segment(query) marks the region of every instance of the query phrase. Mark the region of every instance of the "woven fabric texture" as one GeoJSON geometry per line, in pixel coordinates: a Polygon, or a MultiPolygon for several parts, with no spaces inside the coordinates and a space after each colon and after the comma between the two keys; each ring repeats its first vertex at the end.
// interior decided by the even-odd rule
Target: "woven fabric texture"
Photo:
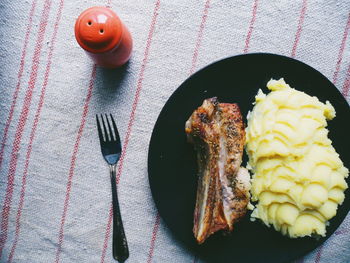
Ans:
{"type": "MultiPolygon", "coordinates": [[[[113,262],[111,248],[111,190],[107,164],[102,160],[95,124],[95,113],[114,113],[123,144],[123,154],[118,167],[118,187],[121,210],[130,248],[129,262],[159,263],[201,262],[175,240],[158,215],[149,188],[147,170],[147,152],[152,130],[157,117],[169,96],[190,74],[212,62],[233,55],[250,52],[269,52],[294,57],[312,66],[329,78],[349,101],[350,75],[350,1],[324,0],[139,0],[104,1],[100,0],[26,0],[22,1],[2,0],[0,4],[0,77],[1,81],[0,110],[0,261],[24,263],[71,262],[113,262]],[[74,23],[79,14],[86,8],[97,5],[111,7],[130,29],[134,40],[134,51],[130,61],[124,70],[104,70],[95,66],[78,45],[74,37],[74,23]]],[[[334,262],[339,263],[350,263],[350,216],[322,246],[298,261],[308,263],[334,262]]]]}

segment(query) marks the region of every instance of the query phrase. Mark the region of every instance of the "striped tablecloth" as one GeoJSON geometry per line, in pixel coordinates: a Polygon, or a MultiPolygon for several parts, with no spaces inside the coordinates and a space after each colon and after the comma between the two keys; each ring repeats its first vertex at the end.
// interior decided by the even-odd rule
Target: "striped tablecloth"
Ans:
{"type": "MultiPolygon", "coordinates": [[[[118,1],[88,0],[27,0],[23,1],[1,0],[0,5],[1,92],[0,99],[0,202],[1,206],[0,245],[0,262],[113,262],[111,254],[111,199],[108,169],[102,158],[97,138],[94,115],[103,112],[114,113],[123,141],[123,152],[117,172],[122,213],[131,253],[129,262],[200,262],[192,254],[177,243],[158,215],[150,193],[147,174],[147,150],[153,126],[162,107],[173,91],[192,73],[211,62],[232,55],[250,52],[269,52],[291,56],[303,61],[319,70],[332,81],[349,101],[350,73],[350,1],[324,0],[147,0],[122,0],[118,1]],[[84,9],[97,5],[111,6],[128,26],[134,38],[134,50],[132,58],[125,71],[103,70],[93,65],[75,41],[73,30],[75,19],[84,9]]],[[[349,217],[325,244],[303,258],[298,262],[350,262],[349,217]]]]}

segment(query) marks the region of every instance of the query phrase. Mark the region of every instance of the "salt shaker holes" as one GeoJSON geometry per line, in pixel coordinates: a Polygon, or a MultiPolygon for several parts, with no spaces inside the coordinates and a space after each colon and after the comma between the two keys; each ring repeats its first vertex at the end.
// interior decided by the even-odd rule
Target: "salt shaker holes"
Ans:
{"type": "Polygon", "coordinates": [[[102,7],[91,7],[81,13],[75,23],[75,34],[78,44],[83,48],[96,64],[102,67],[111,68],[121,67],[123,65],[129,60],[132,50],[132,38],[130,32],[117,15],[110,8],[102,7]]]}

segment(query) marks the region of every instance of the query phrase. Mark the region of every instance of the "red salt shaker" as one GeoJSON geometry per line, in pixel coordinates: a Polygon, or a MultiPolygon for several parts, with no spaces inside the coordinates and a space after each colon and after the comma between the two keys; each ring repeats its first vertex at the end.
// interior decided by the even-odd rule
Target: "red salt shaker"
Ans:
{"type": "Polygon", "coordinates": [[[93,7],[84,11],[78,18],[75,24],[75,35],[76,39],[79,44],[93,60],[97,65],[108,68],[113,68],[120,67],[128,61],[131,55],[132,49],[132,38],[128,29],[119,18],[111,9],[104,7],[93,7]]]}

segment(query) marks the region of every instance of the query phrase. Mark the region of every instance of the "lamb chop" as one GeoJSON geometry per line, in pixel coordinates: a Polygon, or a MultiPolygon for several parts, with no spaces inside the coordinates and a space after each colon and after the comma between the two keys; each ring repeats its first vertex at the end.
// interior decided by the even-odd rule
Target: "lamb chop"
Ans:
{"type": "Polygon", "coordinates": [[[233,230],[233,225],[241,218],[245,215],[250,197],[249,193],[250,185],[250,179],[248,171],[244,168],[240,167],[242,159],[245,136],[244,126],[238,104],[219,103],[216,97],[204,100],[203,105],[196,109],[186,123],[186,131],[189,142],[193,143],[197,153],[198,169],[198,183],[196,203],[194,214],[194,224],[193,231],[196,239],[199,244],[203,243],[210,235],[220,230],[229,232],[233,230]]]}

